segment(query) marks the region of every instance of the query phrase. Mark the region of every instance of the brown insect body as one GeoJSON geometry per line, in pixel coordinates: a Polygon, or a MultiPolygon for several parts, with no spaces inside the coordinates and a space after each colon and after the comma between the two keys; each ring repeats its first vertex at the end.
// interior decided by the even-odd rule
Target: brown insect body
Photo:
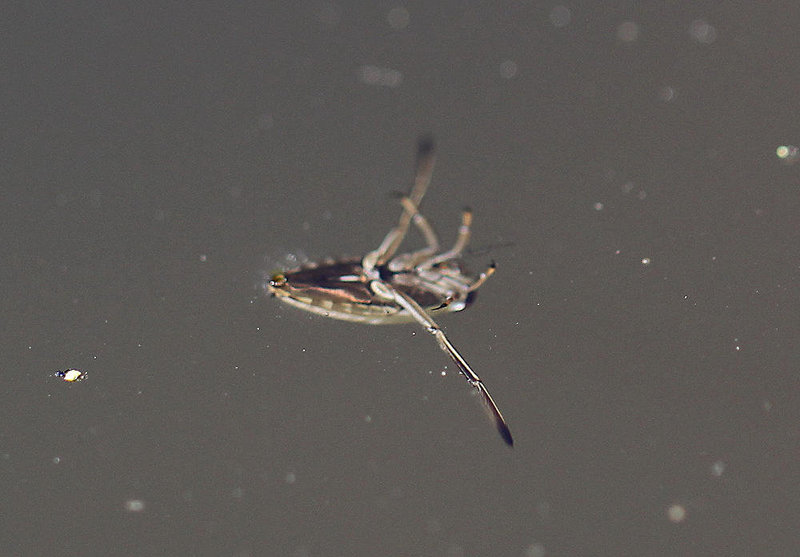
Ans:
{"type": "MultiPolygon", "coordinates": [[[[377,297],[370,288],[370,279],[364,274],[360,259],[350,259],[290,270],[275,276],[270,282],[271,293],[302,309],[336,319],[371,324],[391,324],[414,322],[415,318],[394,302],[377,297]]],[[[460,267],[439,265],[432,269],[421,272],[392,271],[385,265],[376,269],[382,280],[401,292],[405,293],[429,313],[452,312],[463,310],[474,301],[476,293],[468,290],[474,280],[463,275],[460,267]]]]}
{"type": "Polygon", "coordinates": [[[449,355],[472,386],[476,388],[500,435],[509,446],[514,444],[508,426],[482,381],[452,344],[430,315],[463,310],[474,301],[476,291],[494,271],[494,264],[477,277],[469,276],[462,267],[460,257],[469,240],[472,212],[464,210],[456,241],[451,249],[440,253],[438,237],[418,208],[429,184],[433,166],[433,146],[430,140],[422,140],[419,145],[416,180],[410,194],[402,199],[403,211],[396,227],[390,230],[378,248],[362,257],[330,261],[274,274],[268,284],[269,293],[281,300],[306,311],[337,319],[368,324],[386,324],[417,322],[434,335],[441,349],[449,355]],[[412,223],[421,232],[427,243],[426,247],[410,253],[396,254],[412,223]]]}

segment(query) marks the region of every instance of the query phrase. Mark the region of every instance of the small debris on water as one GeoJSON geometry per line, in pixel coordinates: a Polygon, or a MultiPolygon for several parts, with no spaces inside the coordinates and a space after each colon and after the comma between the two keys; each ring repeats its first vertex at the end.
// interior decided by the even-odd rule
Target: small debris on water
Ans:
{"type": "Polygon", "coordinates": [[[80,370],[74,369],[68,369],[60,372],[60,370],[55,372],[54,376],[62,379],[66,382],[77,382],[82,380],[86,378],[86,373],[80,370]]]}

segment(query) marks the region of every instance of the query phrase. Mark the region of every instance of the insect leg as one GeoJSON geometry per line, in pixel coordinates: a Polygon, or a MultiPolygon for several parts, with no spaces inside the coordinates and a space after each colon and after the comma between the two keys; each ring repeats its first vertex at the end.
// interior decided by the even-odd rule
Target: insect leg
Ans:
{"type": "Polygon", "coordinates": [[[477,280],[470,285],[467,292],[472,292],[476,290],[482,286],[490,276],[492,276],[496,270],[496,266],[493,260],[487,269],[487,270],[481,273],[477,280]]]}
{"type": "Polygon", "coordinates": [[[441,349],[447,353],[456,364],[469,383],[478,390],[484,405],[497,430],[503,439],[509,446],[513,446],[513,439],[509,428],[497,406],[482,381],[452,344],[438,325],[417,302],[404,293],[397,290],[390,285],[382,281],[372,281],[371,286],[376,294],[393,300],[401,306],[418,322],[434,335],[441,349]]]}
{"type": "Polygon", "coordinates": [[[414,268],[421,262],[430,259],[439,249],[439,241],[438,236],[429,222],[418,210],[409,197],[403,197],[400,202],[406,210],[412,214],[412,221],[425,239],[427,246],[409,254],[404,254],[396,257],[389,262],[389,268],[394,271],[400,271],[414,268]]]}
{"type": "Polygon", "coordinates": [[[422,269],[428,269],[441,262],[459,258],[469,241],[471,233],[471,226],[473,218],[472,211],[467,207],[462,213],[462,219],[460,224],[456,241],[451,249],[427,260],[421,266],[422,269]]]}
{"type": "Polygon", "coordinates": [[[435,160],[433,139],[429,137],[423,137],[418,141],[417,161],[415,182],[408,197],[414,210],[410,211],[406,205],[396,227],[390,231],[376,250],[367,254],[364,258],[362,265],[366,272],[372,269],[376,266],[384,263],[393,257],[405,237],[412,219],[430,183],[435,160]]]}

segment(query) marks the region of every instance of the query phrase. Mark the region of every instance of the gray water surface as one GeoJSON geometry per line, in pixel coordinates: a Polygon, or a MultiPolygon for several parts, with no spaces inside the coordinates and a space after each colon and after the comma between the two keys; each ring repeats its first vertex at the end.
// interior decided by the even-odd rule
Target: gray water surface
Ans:
{"type": "Polygon", "coordinates": [[[0,153],[2,376],[0,451],[2,555],[449,556],[790,555],[800,544],[798,348],[798,163],[778,156],[778,147],[799,145],[797,7],[620,4],[415,4],[318,2],[238,6],[92,5],[11,8],[4,16],[0,153]],[[468,311],[440,318],[450,337],[485,381],[515,433],[515,448],[504,446],[465,383],[426,331],[412,325],[371,327],[310,316],[263,296],[263,279],[287,261],[362,254],[376,246],[401,212],[393,193],[410,187],[416,137],[426,131],[436,135],[440,156],[424,209],[446,245],[453,241],[463,206],[476,212],[470,265],[478,271],[494,259],[499,267],[468,311]],[[67,383],[52,374],[72,367],[87,373],[82,382],[67,383]]]}

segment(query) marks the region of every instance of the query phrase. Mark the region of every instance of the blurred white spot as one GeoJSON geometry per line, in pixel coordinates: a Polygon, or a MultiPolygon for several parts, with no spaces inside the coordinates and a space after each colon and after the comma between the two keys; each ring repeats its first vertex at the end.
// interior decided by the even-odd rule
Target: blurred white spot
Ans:
{"type": "Polygon", "coordinates": [[[791,145],[782,145],[776,148],[776,153],[777,157],[785,163],[790,165],[796,163],[800,157],[800,150],[797,146],[791,145]]]}
{"type": "Polygon", "coordinates": [[[556,27],[563,27],[569,24],[571,19],[571,13],[568,7],[561,5],[559,5],[552,8],[549,15],[549,18],[552,24],[556,27]]]}
{"type": "Polygon", "coordinates": [[[408,26],[410,19],[410,14],[404,7],[397,7],[390,10],[387,16],[387,20],[390,26],[394,29],[402,29],[408,26]]]}
{"type": "Polygon", "coordinates": [[[625,21],[618,26],[617,31],[617,36],[621,41],[626,42],[634,42],[638,38],[639,32],[639,26],[635,22],[629,21],[625,21]]]}
{"type": "Polygon", "coordinates": [[[641,261],[642,265],[644,265],[646,266],[651,264],[651,259],[649,258],[643,258],[641,261]]]}
{"type": "Polygon", "coordinates": [[[604,206],[604,204],[600,202],[595,202],[597,203],[594,203],[593,207],[596,211],[600,211],[603,210],[604,206]]]}
{"type": "Polygon", "coordinates": [[[500,65],[500,74],[502,78],[506,79],[510,79],[514,77],[517,73],[518,69],[516,62],[509,60],[504,60],[500,65]]]}
{"type": "Polygon", "coordinates": [[[288,484],[292,484],[296,482],[296,475],[292,472],[290,472],[286,474],[285,478],[285,482],[288,484]]]}
{"type": "Polygon", "coordinates": [[[686,508],[679,504],[675,504],[670,506],[667,510],[667,515],[669,520],[674,523],[678,523],[683,521],[686,516],[686,508]]]}
{"type": "Polygon", "coordinates": [[[199,256],[199,260],[202,262],[206,262],[207,260],[207,256],[206,254],[202,254],[199,256]]]}
{"type": "Polygon", "coordinates": [[[376,86],[396,87],[400,85],[402,81],[402,73],[398,70],[370,65],[363,65],[358,70],[358,77],[361,82],[367,85],[376,86]]]}
{"type": "Polygon", "coordinates": [[[142,500],[132,499],[125,502],[124,507],[126,511],[133,512],[142,512],[145,508],[145,504],[142,500]]]}
{"type": "Polygon", "coordinates": [[[59,464],[61,460],[60,457],[57,456],[53,458],[52,461],[55,464],[59,464]]]}
{"type": "Polygon", "coordinates": [[[526,548],[525,553],[525,557],[545,557],[546,554],[544,545],[539,543],[534,543],[526,548]]]}
{"type": "Polygon", "coordinates": [[[672,102],[676,98],[677,92],[672,86],[666,86],[659,89],[658,93],[658,97],[660,101],[667,102],[672,102]]]}
{"type": "Polygon", "coordinates": [[[373,418],[369,415],[366,415],[364,419],[366,423],[371,423],[372,419],[373,418]]]}
{"type": "Polygon", "coordinates": [[[717,34],[716,28],[703,20],[698,19],[692,22],[690,26],[690,36],[699,43],[704,44],[708,44],[712,43],[716,40],[717,34]]]}
{"type": "Polygon", "coordinates": [[[726,467],[725,463],[722,461],[717,461],[712,464],[711,469],[712,476],[719,477],[723,474],[726,467]]]}

